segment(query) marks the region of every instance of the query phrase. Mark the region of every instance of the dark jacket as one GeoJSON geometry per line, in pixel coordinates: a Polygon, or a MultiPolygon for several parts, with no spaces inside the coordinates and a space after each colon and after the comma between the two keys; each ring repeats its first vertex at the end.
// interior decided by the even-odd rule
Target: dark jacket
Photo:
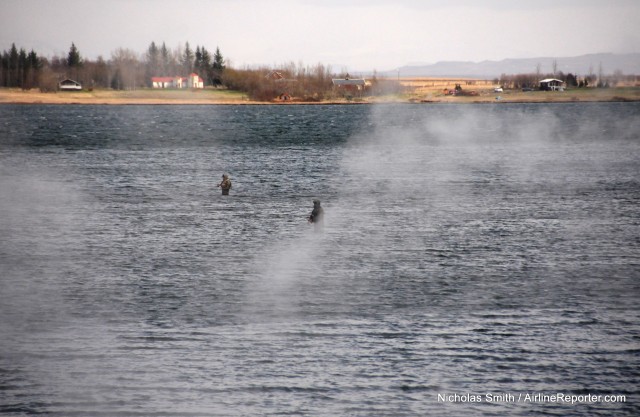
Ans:
{"type": "Polygon", "coordinates": [[[320,202],[316,200],[315,202],[314,200],[314,207],[308,219],[310,223],[318,223],[322,222],[324,213],[323,209],[320,205],[320,202]]]}

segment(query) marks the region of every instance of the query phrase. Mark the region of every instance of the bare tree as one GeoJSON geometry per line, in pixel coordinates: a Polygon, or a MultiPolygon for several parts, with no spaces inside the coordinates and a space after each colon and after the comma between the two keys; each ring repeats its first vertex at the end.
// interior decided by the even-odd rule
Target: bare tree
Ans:
{"type": "Polygon", "coordinates": [[[96,61],[85,60],[83,72],[86,79],[87,85],[90,88],[98,87],[99,88],[108,88],[110,79],[109,76],[109,68],[108,63],[104,60],[102,56],[99,56],[96,61]]]}
{"type": "Polygon", "coordinates": [[[144,72],[141,67],[140,62],[136,53],[130,49],[118,48],[117,50],[113,51],[110,63],[110,66],[113,72],[112,79],[112,88],[119,89],[134,90],[144,85],[144,72]]]}

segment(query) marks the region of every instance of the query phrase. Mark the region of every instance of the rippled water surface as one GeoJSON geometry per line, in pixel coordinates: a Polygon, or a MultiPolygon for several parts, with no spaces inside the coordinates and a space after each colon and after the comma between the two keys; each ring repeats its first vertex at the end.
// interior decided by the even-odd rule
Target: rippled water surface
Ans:
{"type": "Polygon", "coordinates": [[[529,416],[640,415],[640,107],[636,102],[608,104],[313,106],[0,106],[0,414],[70,416],[247,416],[270,415],[331,416],[529,416]],[[306,221],[314,198],[320,198],[327,214],[323,232],[316,232],[306,221]],[[527,395],[581,395],[579,402],[529,399],[527,395]],[[228,197],[215,187],[226,171],[234,184],[228,197]]]}

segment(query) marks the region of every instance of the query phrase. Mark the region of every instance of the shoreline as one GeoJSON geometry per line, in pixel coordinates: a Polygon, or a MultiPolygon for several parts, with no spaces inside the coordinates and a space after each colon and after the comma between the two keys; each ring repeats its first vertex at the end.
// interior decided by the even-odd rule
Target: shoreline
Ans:
{"type": "Polygon", "coordinates": [[[421,94],[412,93],[377,97],[365,97],[353,100],[339,99],[316,101],[258,101],[249,99],[241,93],[222,90],[209,89],[192,91],[170,90],[159,91],[148,89],[129,91],[118,91],[104,90],[42,93],[36,90],[27,90],[0,88],[0,104],[19,104],[30,105],[34,104],[53,105],[353,105],[376,104],[471,104],[494,103],[498,104],[511,103],[556,103],[597,102],[640,102],[640,87],[621,87],[604,89],[591,88],[566,90],[562,92],[540,91],[525,92],[507,90],[501,93],[495,93],[491,90],[481,91],[475,96],[455,96],[445,95],[436,90],[421,94]]]}

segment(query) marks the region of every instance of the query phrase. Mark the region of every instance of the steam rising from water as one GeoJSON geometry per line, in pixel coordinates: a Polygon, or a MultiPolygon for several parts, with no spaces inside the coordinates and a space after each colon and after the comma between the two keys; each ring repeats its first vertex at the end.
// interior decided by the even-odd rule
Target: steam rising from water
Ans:
{"type": "MultiPolygon", "coordinates": [[[[367,263],[378,276],[359,281],[359,286],[374,285],[370,290],[374,293],[395,280],[418,280],[425,283],[446,278],[451,270],[444,265],[458,265],[457,275],[469,267],[464,279],[471,293],[480,283],[474,281],[487,269],[503,278],[519,274],[535,265],[550,265],[558,261],[557,254],[544,253],[567,236],[585,233],[590,223],[574,224],[561,220],[574,216],[579,207],[550,207],[549,202],[579,192],[574,185],[591,176],[595,187],[599,181],[607,181],[605,167],[590,163],[590,152],[600,151],[602,135],[610,128],[599,119],[568,123],[563,119],[571,116],[570,107],[539,109],[534,106],[515,113],[504,113],[501,107],[438,107],[429,112],[398,111],[382,106],[373,108],[368,118],[369,129],[351,136],[343,150],[339,172],[333,180],[334,192],[322,200],[327,213],[325,231],[320,239],[312,234],[278,243],[271,256],[259,293],[266,287],[271,295],[280,294],[287,303],[309,301],[295,290],[309,281],[323,281],[337,288],[338,298],[350,299],[344,295],[358,271],[341,269],[341,264],[367,263]],[[559,161],[574,163],[575,169],[567,174],[559,161]],[[547,200],[531,201],[548,187],[547,200]]],[[[538,278],[530,282],[536,289],[547,285],[545,273],[540,270],[538,278]]],[[[639,120],[633,119],[631,129],[620,132],[620,140],[635,134],[632,130],[639,120]]],[[[437,303],[443,300],[433,293],[427,302],[437,303]]],[[[475,302],[491,304],[492,300],[477,298],[475,302]]]]}
{"type": "MultiPolygon", "coordinates": [[[[0,137],[13,116],[27,120],[0,149],[0,398],[0,412],[99,415],[148,415],[252,415],[257,414],[342,415],[347,414],[458,415],[465,405],[447,408],[433,400],[439,392],[536,390],[593,390],[635,393],[634,338],[639,337],[637,318],[638,272],[638,114],[636,105],[608,106],[450,106],[171,108],[138,107],[132,116],[128,108],[37,108],[55,127],[18,107],[0,125],[0,137]],[[318,197],[326,211],[324,233],[316,233],[305,220],[318,197]],[[222,199],[214,185],[224,169],[235,179],[232,195],[222,199]],[[190,135],[184,134],[183,120],[194,121],[190,135]],[[162,128],[142,124],[147,120],[162,120],[162,128]],[[71,114],[76,127],[65,132],[71,114]]],[[[615,408],[562,406],[542,411],[560,414],[638,414],[637,406],[628,403],[615,408]]],[[[473,405],[475,414],[530,414],[532,409],[506,405],[473,405]]]]}
{"type": "Polygon", "coordinates": [[[76,238],[72,206],[78,202],[78,194],[70,187],[53,179],[54,175],[40,167],[27,173],[19,166],[10,167],[4,166],[0,175],[0,236],[0,262],[3,270],[0,282],[0,299],[3,333],[12,327],[18,332],[35,323],[45,327],[52,325],[65,311],[61,299],[60,282],[69,266],[69,252],[74,250],[76,238]],[[38,320],[39,317],[47,317],[44,321],[38,320]]]}

